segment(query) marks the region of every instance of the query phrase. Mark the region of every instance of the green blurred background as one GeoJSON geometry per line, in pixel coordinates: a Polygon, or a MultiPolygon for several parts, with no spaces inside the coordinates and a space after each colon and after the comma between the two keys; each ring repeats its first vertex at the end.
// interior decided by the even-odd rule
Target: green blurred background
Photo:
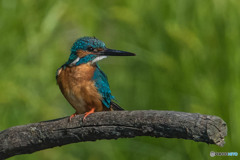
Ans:
{"type": "Polygon", "coordinates": [[[231,159],[235,157],[209,157],[210,151],[227,152],[240,152],[240,129],[239,125],[240,105],[240,32],[240,0],[234,0],[134,0],[118,0],[114,1],[100,0],[78,0],[62,1],[0,0],[0,107],[0,114],[1,120],[0,131],[13,126],[53,119],[71,115],[74,111],[62,95],[56,83],[55,76],[56,69],[67,61],[72,43],[81,36],[95,36],[106,43],[109,48],[124,50],[137,53],[137,57],[111,57],[100,62],[101,67],[108,76],[112,92],[122,106],[127,110],[141,110],[145,109],[170,110],[215,115],[222,117],[228,123],[228,134],[224,148],[203,143],[199,143],[188,140],[144,137],[139,137],[131,139],[105,140],[94,142],[77,143],[45,150],[29,155],[21,155],[9,159],[14,160],[29,160],[36,159],[53,160],[66,159],[109,160],[136,159],[140,160],[153,159],[172,159],[176,160],[205,159],[231,159]]]}

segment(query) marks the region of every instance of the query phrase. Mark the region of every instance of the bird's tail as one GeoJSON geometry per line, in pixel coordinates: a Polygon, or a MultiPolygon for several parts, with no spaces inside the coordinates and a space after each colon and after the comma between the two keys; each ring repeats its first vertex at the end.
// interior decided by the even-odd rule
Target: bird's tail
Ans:
{"type": "Polygon", "coordinates": [[[112,110],[117,111],[118,111],[125,110],[119,106],[119,105],[112,101],[111,102],[111,106],[112,110]]]}

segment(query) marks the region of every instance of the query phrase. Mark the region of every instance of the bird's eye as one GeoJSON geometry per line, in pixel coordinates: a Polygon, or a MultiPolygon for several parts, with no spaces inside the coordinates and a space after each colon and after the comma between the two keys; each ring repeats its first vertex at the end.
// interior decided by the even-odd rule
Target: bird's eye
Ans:
{"type": "Polygon", "coordinates": [[[93,51],[95,49],[92,47],[88,47],[87,50],[89,51],[93,51]]]}

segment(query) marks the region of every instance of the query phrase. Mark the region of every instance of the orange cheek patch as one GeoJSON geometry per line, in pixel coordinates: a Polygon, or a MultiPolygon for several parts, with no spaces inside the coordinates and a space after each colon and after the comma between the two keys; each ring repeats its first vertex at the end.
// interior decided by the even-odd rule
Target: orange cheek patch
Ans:
{"type": "MultiPolygon", "coordinates": [[[[77,52],[77,56],[80,58],[81,58],[89,54],[96,54],[96,53],[82,50],[78,50],[77,52]]],[[[102,48],[98,48],[94,50],[97,50],[94,52],[99,52],[105,50],[102,48]]]]}
{"type": "Polygon", "coordinates": [[[98,50],[99,52],[105,50],[102,48],[98,48],[98,50]]]}
{"type": "Polygon", "coordinates": [[[76,52],[78,53],[77,54],[79,58],[81,58],[89,54],[91,54],[91,53],[87,51],[80,50],[76,52]]]}

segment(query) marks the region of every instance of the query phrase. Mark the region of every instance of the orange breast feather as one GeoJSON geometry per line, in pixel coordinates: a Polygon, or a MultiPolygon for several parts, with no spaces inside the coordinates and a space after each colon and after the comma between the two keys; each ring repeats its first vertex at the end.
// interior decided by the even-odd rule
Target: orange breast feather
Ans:
{"type": "Polygon", "coordinates": [[[101,100],[102,98],[94,84],[94,81],[91,80],[95,70],[95,66],[93,66],[89,63],[85,64],[83,64],[78,66],[66,67],[65,69],[61,68],[58,72],[57,82],[60,88],[60,89],[64,96],[73,107],[75,109],[77,114],[81,114],[89,111],[93,108],[95,108],[95,111],[99,111],[106,110],[104,109],[101,100]]]}

